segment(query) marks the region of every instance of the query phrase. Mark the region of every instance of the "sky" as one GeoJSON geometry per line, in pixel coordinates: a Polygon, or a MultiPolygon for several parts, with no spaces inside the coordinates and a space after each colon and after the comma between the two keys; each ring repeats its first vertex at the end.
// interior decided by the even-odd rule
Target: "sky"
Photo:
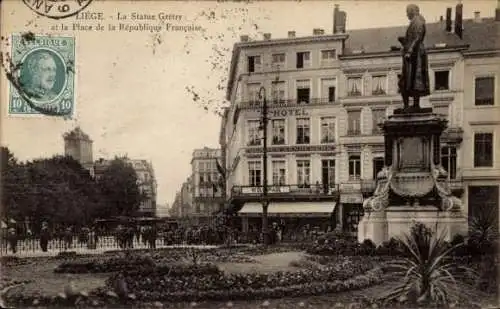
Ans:
{"type": "MultiPolygon", "coordinates": [[[[18,0],[6,0],[1,3],[1,35],[7,38],[13,33],[31,31],[38,35],[69,35],[75,37],[76,45],[76,111],[73,119],[45,116],[21,117],[8,115],[7,106],[9,95],[8,83],[2,71],[0,79],[1,102],[0,143],[8,148],[22,161],[64,153],[63,134],[78,125],[93,139],[94,159],[107,158],[127,154],[130,158],[145,159],[152,162],[158,183],[158,205],[171,204],[182,183],[191,173],[191,158],[194,148],[218,147],[220,119],[215,112],[225,104],[225,92],[232,47],[244,33],[255,39],[262,39],[262,33],[271,33],[273,38],[285,38],[288,31],[296,31],[297,36],[311,36],[313,28],[323,28],[327,34],[332,32],[334,4],[339,4],[341,9],[347,13],[347,30],[352,29],[407,25],[405,6],[411,2],[419,5],[421,13],[428,22],[434,22],[444,15],[447,7],[455,7],[458,1],[263,1],[256,2],[174,1],[133,1],[95,0],[84,10],[90,12],[103,12],[105,21],[81,21],[72,17],[56,20],[37,15],[18,0]],[[185,25],[200,25],[205,31],[189,32],[160,32],[76,31],[71,30],[74,23],[91,25],[117,23],[117,12],[129,15],[133,13],[156,15],[160,12],[181,15],[185,25]],[[64,24],[70,28],[66,31],[50,30],[52,26],[64,24]]],[[[483,17],[494,16],[497,0],[464,0],[464,18],[471,18],[474,11],[480,11],[483,17]]],[[[2,40],[2,53],[9,51],[8,40],[2,40]]]]}

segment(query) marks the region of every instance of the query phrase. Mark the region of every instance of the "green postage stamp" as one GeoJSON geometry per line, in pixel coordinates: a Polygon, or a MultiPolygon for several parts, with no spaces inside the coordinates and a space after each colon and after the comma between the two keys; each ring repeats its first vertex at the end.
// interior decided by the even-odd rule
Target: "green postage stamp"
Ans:
{"type": "Polygon", "coordinates": [[[75,105],[75,40],[71,37],[45,36],[34,35],[29,37],[15,34],[12,38],[12,62],[17,68],[12,77],[10,88],[9,115],[47,115],[71,117],[74,113],[75,105]]]}

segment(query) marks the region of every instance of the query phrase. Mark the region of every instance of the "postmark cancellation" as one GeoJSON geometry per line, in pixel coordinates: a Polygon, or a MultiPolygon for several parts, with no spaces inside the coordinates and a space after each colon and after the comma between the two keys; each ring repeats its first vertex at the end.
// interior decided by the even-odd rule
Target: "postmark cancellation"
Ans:
{"type": "Polygon", "coordinates": [[[74,112],[75,102],[75,39],[71,37],[35,35],[32,39],[27,40],[22,34],[12,34],[12,61],[17,69],[12,76],[14,80],[11,80],[8,110],[10,115],[35,115],[44,114],[66,116],[71,117],[74,112]]]}

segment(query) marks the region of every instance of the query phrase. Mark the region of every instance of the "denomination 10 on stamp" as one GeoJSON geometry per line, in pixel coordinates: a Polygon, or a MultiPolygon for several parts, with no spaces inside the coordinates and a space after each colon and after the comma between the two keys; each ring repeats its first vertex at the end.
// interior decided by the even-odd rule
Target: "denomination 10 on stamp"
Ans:
{"type": "Polygon", "coordinates": [[[41,36],[36,35],[28,40],[22,35],[13,34],[12,39],[12,61],[17,69],[14,75],[15,83],[10,84],[9,115],[40,115],[44,114],[56,116],[72,116],[74,112],[75,100],[75,40],[71,37],[41,36]]]}

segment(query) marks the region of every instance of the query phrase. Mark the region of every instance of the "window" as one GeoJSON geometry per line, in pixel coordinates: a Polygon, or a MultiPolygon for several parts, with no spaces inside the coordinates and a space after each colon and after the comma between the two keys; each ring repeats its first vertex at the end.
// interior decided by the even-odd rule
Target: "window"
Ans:
{"type": "Polygon", "coordinates": [[[474,167],[493,167],[493,133],[476,133],[474,136],[474,167]]]}
{"type": "Polygon", "coordinates": [[[372,129],[372,134],[376,135],[382,133],[381,129],[378,126],[379,123],[384,121],[386,114],[386,113],[385,109],[375,109],[373,110],[372,111],[372,122],[373,120],[372,129]]]}
{"type": "Polygon", "coordinates": [[[361,175],[361,164],[360,155],[350,155],[349,158],[349,179],[351,180],[355,180],[360,179],[361,175]]]}
{"type": "Polygon", "coordinates": [[[322,117],[321,120],[321,143],[333,143],[335,140],[335,118],[333,117],[322,117]]]}
{"type": "Polygon", "coordinates": [[[297,121],[297,137],[296,144],[309,144],[310,142],[310,120],[307,118],[298,118],[297,121]]]}
{"type": "Polygon", "coordinates": [[[310,60],[310,52],[299,52],[298,51],[297,56],[296,68],[304,68],[306,64],[308,64],[310,60]]]}
{"type": "Polygon", "coordinates": [[[299,187],[304,188],[308,188],[310,185],[310,161],[308,160],[297,160],[297,178],[299,187]]]}
{"type": "Polygon", "coordinates": [[[360,125],[361,113],[362,112],[358,110],[356,111],[348,111],[348,135],[359,135],[361,130],[360,125]]]}
{"type": "Polygon", "coordinates": [[[446,146],[441,148],[441,164],[443,168],[447,171],[449,180],[450,179],[456,179],[457,161],[457,152],[455,147],[448,147],[446,146]]]}
{"type": "Polygon", "coordinates": [[[281,186],[286,184],[286,170],[285,166],[286,162],[284,161],[273,161],[272,164],[273,181],[273,185],[277,185],[281,186]]]}
{"type": "Polygon", "coordinates": [[[336,50],[332,49],[333,50],[325,50],[321,51],[321,61],[330,61],[335,60],[336,56],[336,50]]]}
{"type": "Polygon", "coordinates": [[[247,85],[248,94],[248,98],[247,98],[251,105],[252,104],[260,104],[259,92],[260,90],[261,85],[258,83],[251,83],[247,85]]]}
{"type": "Polygon", "coordinates": [[[494,91],[495,77],[479,77],[475,79],[475,106],[490,105],[494,105],[494,91]]]}
{"type": "Polygon", "coordinates": [[[275,145],[284,145],[285,143],[285,120],[283,119],[274,119],[276,120],[272,120],[272,144],[275,145]]]}
{"type": "Polygon", "coordinates": [[[449,90],[449,71],[447,70],[445,71],[437,71],[434,73],[435,81],[435,90],[449,90]]]}
{"type": "Polygon", "coordinates": [[[331,159],[326,159],[328,160],[322,160],[322,183],[326,192],[328,192],[328,188],[331,186],[335,184],[335,160],[331,159]]]}
{"type": "Polygon", "coordinates": [[[285,53],[281,53],[277,54],[273,54],[272,57],[272,63],[275,64],[284,64],[285,62],[285,53]]]}
{"type": "Polygon", "coordinates": [[[272,84],[272,94],[273,102],[276,104],[280,104],[285,103],[285,82],[283,81],[273,81],[272,84]]]}
{"type": "Polygon", "coordinates": [[[297,101],[299,104],[302,103],[309,103],[310,101],[310,84],[309,80],[300,80],[296,82],[297,84],[297,101]]]}
{"type": "Polygon", "coordinates": [[[247,145],[250,146],[254,146],[261,145],[260,132],[260,121],[258,120],[249,120],[248,123],[248,141],[247,145]]]}
{"type": "Polygon", "coordinates": [[[324,99],[328,99],[328,102],[331,103],[335,102],[336,92],[336,80],[334,79],[322,79],[321,82],[321,97],[324,101],[324,99]]]}
{"type": "Polygon", "coordinates": [[[250,161],[249,163],[248,161],[249,175],[249,185],[252,186],[260,186],[262,185],[261,178],[261,162],[259,161],[250,161]]]}
{"type": "Polygon", "coordinates": [[[248,72],[251,73],[260,70],[261,61],[261,57],[259,56],[249,56],[248,59],[248,72]]]}
{"type": "Polygon", "coordinates": [[[387,77],[384,75],[378,75],[372,77],[372,95],[383,95],[387,93],[386,89],[387,77]]]}
{"type": "Polygon", "coordinates": [[[347,79],[348,92],[348,96],[358,96],[362,95],[361,88],[362,90],[362,78],[360,77],[351,77],[347,79]]]}
{"type": "Polygon", "coordinates": [[[377,177],[378,173],[382,170],[385,164],[384,162],[384,158],[380,157],[377,157],[373,159],[373,179],[377,179],[377,177]]]}

